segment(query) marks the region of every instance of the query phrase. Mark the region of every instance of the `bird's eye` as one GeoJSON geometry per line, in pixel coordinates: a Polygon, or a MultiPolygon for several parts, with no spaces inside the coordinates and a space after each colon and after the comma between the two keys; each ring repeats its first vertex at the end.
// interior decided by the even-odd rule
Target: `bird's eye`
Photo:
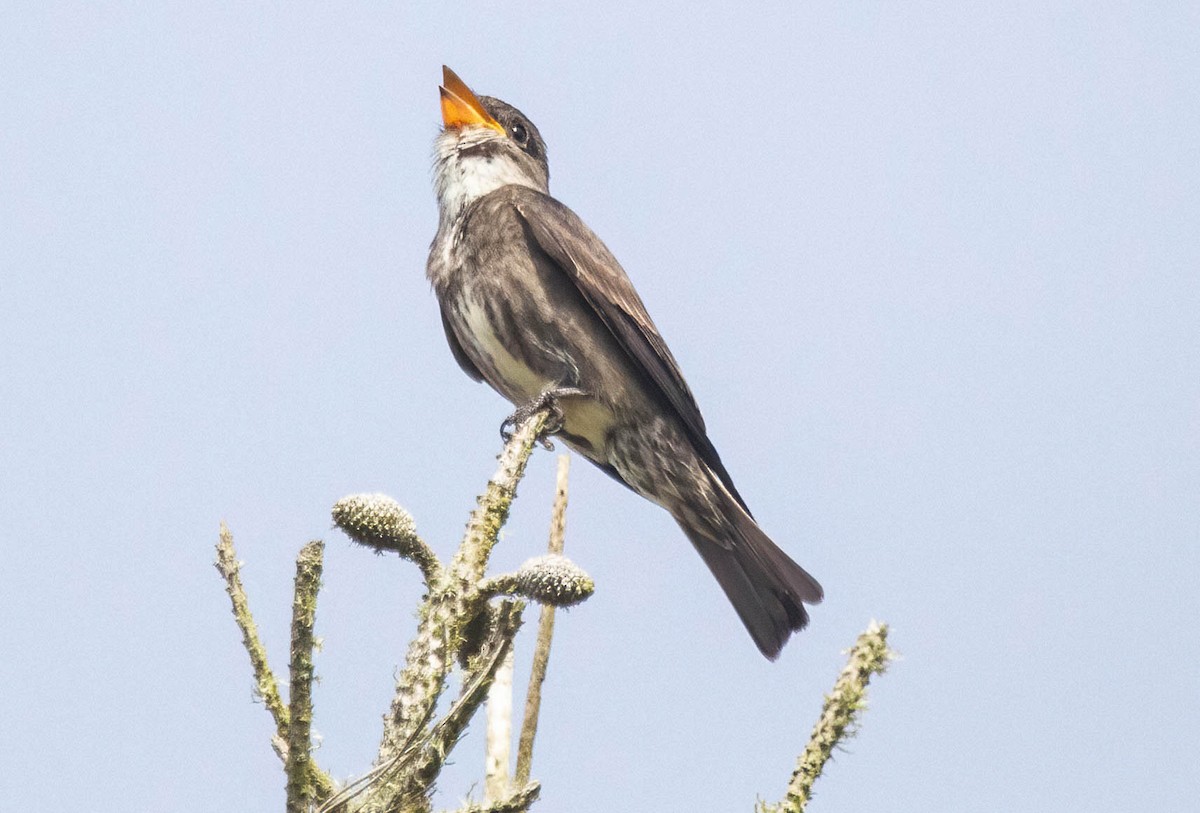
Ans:
{"type": "Polygon", "coordinates": [[[528,134],[526,129],[521,123],[515,123],[510,129],[510,134],[513,139],[519,143],[524,144],[528,138],[528,134]]]}

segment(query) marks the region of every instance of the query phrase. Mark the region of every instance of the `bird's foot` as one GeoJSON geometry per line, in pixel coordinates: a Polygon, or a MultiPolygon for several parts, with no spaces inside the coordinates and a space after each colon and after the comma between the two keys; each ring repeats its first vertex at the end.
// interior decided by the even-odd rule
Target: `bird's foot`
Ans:
{"type": "Polygon", "coordinates": [[[519,407],[501,423],[500,434],[506,444],[510,441],[516,427],[532,416],[544,410],[549,410],[549,416],[538,439],[546,450],[554,450],[554,445],[546,437],[562,430],[566,418],[557,400],[564,397],[587,395],[583,390],[572,387],[559,387],[546,390],[529,402],[519,407]]]}

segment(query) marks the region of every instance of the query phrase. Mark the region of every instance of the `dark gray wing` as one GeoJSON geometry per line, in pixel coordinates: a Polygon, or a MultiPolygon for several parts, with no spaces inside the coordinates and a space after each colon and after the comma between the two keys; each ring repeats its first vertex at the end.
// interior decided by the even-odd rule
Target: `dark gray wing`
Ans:
{"type": "Polygon", "coordinates": [[[512,203],[533,241],[573,283],[634,362],[657,388],[662,403],[679,417],[697,451],[738,502],[749,512],[707,435],[703,418],[674,358],[646,310],[631,282],[611,252],[574,212],[551,197],[525,187],[510,187],[512,203]]]}
{"type": "Polygon", "coordinates": [[[440,309],[442,322],[447,341],[454,357],[465,373],[477,382],[483,381],[483,375],[467,355],[453,331],[447,319],[444,309],[440,309]]]}

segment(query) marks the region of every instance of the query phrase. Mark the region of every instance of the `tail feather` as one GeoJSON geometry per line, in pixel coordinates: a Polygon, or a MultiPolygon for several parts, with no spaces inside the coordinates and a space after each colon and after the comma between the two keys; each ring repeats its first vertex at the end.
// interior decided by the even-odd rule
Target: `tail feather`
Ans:
{"type": "Polygon", "coordinates": [[[803,629],[810,619],[803,604],[817,604],[823,599],[823,591],[819,583],[775,544],[731,497],[725,511],[732,532],[717,540],[711,530],[691,527],[678,517],[681,526],[719,583],[762,654],[771,660],[776,659],[793,631],[803,629]]]}

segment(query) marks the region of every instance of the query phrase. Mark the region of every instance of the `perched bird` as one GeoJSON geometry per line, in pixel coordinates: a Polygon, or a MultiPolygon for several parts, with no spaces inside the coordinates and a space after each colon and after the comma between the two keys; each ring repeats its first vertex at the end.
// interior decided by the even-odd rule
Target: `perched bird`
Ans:
{"type": "Polygon", "coordinates": [[[434,172],[440,220],[426,269],[439,303],[446,336],[456,360],[470,377],[486,382],[519,408],[505,424],[548,406],[557,417],[555,433],[573,449],[638,494],[665,508],[676,520],[720,584],[762,654],[774,660],[791,634],[809,621],[804,605],[822,601],[822,587],[759,529],[707,435],[703,418],[676,362],[623,269],[602,242],[575,213],[549,195],[546,146],[536,127],[517,109],[498,99],[476,95],[449,69],[445,68],[440,102],[445,127],[436,139],[434,172]]]}

